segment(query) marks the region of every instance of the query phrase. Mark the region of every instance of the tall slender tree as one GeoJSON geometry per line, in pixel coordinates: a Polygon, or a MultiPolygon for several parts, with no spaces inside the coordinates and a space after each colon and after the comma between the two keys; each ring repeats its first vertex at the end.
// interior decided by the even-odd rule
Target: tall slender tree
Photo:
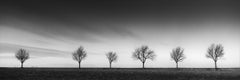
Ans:
{"type": "Polygon", "coordinates": [[[178,63],[184,60],[185,58],[184,53],[183,55],[184,49],[180,47],[176,47],[178,48],[174,48],[171,53],[170,55],[172,60],[174,60],[176,64],[176,68],[178,68],[178,63]]]}
{"type": "Polygon", "coordinates": [[[79,65],[79,70],[81,67],[81,61],[86,58],[87,54],[83,47],[81,45],[72,55],[74,60],[77,61],[79,65]]]}
{"type": "Polygon", "coordinates": [[[15,56],[21,63],[21,68],[23,68],[23,64],[28,58],[29,60],[29,52],[24,49],[20,49],[16,52],[15,56]]]}
{"type": "Polygon", "coordinates": [[[224,52],[224,47],[220,44],[215,45],[217,44],[215,44],[213,44],[208,48],[207,52],[206,57],[212,59],[214,61],[215,69],[216,71],[218,67],[217,66],[217,62],[222,56],[223,58],[224,52]]]}
{"type": "Polygon", "coordinates": [[[112,68],[112,62],[118,61],[117,60],[118,56],[117,56],[116,52],[108,52],[106,55],[107,58],[109,62],[109,67],[112,68]]]}
{"type": "Polygon", "coordinates": [[[147,59],[153,60],[156,56],[154,53],[154,51],[150,50],[148,46],[144,45],[139,48],[135,49],[135,51],[134,51],[132,56],[133,56],[134,59],[137,59],[141,61],[142,63],[142,68],[145,68],[145,63],[147,59]]]}

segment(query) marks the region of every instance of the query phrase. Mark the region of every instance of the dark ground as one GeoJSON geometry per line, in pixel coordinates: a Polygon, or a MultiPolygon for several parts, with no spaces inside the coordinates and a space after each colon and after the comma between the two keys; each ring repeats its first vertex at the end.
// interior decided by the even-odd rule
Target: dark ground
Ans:
{"type": "Polygon", "coordinates": [[[166,68],[157,68],[145,69],[125,68],[118,68],[114,69],[100,68],[85,68],[78,70],[80,69],[72,68],[27,68],[23,69],[15,68],[0,68],[0,80],[240,80],[240,69],[228,69],[230,68],[223,69],[216,71],[213,69],[204,69],[206,68],[198,69],[193,69],[187,68],[178,70],[174,69],[166,68]]]}

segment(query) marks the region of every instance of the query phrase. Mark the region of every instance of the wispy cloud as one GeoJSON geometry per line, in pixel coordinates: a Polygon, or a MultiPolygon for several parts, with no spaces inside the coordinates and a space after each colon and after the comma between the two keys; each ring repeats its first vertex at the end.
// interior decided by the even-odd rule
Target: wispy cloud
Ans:
{"type": "Polygon", "coordinates": [[[13,44],[4,43],[0,43],[0,54],[3,53],[7,53],[9,54],[5,54],[2,56],[7,55],[8,55],[8,56],[16,53],[17,51],[18,50],[22,48],[28,50],[32,58],[33,57],[46,57],[51,56],[58,57],[56,56],[61,57],[65,57],[65,56],[70,54],[70,52],[57,50],[49,49],[40,48],[28,46],[13,44]]]}

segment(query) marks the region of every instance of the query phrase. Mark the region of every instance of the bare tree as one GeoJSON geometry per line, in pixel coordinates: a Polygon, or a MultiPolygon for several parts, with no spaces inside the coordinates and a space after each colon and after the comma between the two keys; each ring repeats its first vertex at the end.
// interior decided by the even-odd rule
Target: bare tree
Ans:
{"type": "Polygon", "coordinates": [[[106,54],[108,61],[109,59],[110,69],[111,67],[112,62],[118,61],[117,60],[118,56],[117,55],[115,52],[109,52],[106,54]]]}
{"type": "Polygon", "coordinates": [[[28,52],[24,49],[20,49],[16,52],[15,56],[21,63],[21,68],[23,68],[23,64],[28,58],[29,60],[29,52],[28,52]]]}
{"type": "Polygon", "coordinates": [[[220,44],[215,45],[217,44],[215,44],[213,44],[208,48],[206,56],[208,58],[214,59],[213,60],[215,64],[215,68],[217,71],[217,62],[222,56],[223,58],[224,53],[224,49],[222,45],[220,44]]]}
{"type": "Polygon", "coordinates": [[[144,46],[142,46],[139,48],[135,49],[135,51],[133,53],[133,58],[136,59],[140,60],[142,63],[142,68],[145,68],[144,65],[147,59],[153,60],[156,56],[154,53],[154,51],[150,50],[148,46],[142,45],[144,46]]]}
{"type": "Polygon", "coordinates": [[[174,60],[176,64],[176,68],[178,68],[178,62],[180,62],[184,60],[185,58],[184,53],[183,55],[184,49],[180,47],[176,47],[178,48],[173,49],[170,55],[172,60],[174,60]]]}
{"type": "Polygon", "coordinates": [[[73,55],[73,59],[78,62],[79,66],[79,70],[81,67],[81,62],[84,58],[85,60],[86,55],[87,56],[86,52],[82,46],[81,46],[71,55],[73,55]]]}

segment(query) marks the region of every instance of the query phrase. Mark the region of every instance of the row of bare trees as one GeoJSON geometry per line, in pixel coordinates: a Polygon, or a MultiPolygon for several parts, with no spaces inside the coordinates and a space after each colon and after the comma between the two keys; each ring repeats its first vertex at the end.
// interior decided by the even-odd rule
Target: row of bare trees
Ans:
{"type": "MultiPolygon", "coordinates": [[[[154,53],[154,51],[150,50],[148,46],[142,46],[139,48],[137,48],[133,54],[133,58],[141,61],[142,63],[142,68],[146,68],[144,66],[147,59],[153,60],[156,56],[154,53]]],[[[183,55],[184,49],[180,47],[176,47],[178,48],[173,49],[171,53],[170,52],[171,59],[175,61],[176,63],[176,68],[178,68],[178,62],[180,62],[184,60],[185,58],[184,53],[183,55]]]]}
{"type": "MultiPolygon", "coordinates": [[[[145,68],[145,63],[148,59],[153,60],[154,60],[156,56],[153,50],[149,49],[149,47],[145,45],[144,45],[140,47],[135,49],[132,56],[133,58],[142,62],[142,68],[145,68]]],[[[224,54],[224,49],[222,45],[220,44],[212,44],[207,50],[207,52],[206,57],[212,59],[214,61],[215,65],[215,69],[217,69],[217,62],[224,54]]],[[[176,68],[178,68],[178,63],[182,61],[186,58],[184,54],[184,49],[180,47],[175,47],[170,54],[171,59],[175,61],[176,65],[176,68]]],[[[77,61],[79,65],[79,70],[81,67],[81,62],[86,58],[87,54],[83,47],[81,45],[74,53],[73,51],[72,57],[73,55],[73,60],[77,61]]],[[[24,49],[19,49],[15,55],[17,59],[21,62],[21,68],[23,68],[23,64],[28,58],[29,60],[29,52],[24,49]]],[[[114,52],[111,51],[106,54],[106,56],[109,62],[109,66],[111,69],[112,63],[112,62],[116,62],[118,58],[118,55],[114,52]]]]}

